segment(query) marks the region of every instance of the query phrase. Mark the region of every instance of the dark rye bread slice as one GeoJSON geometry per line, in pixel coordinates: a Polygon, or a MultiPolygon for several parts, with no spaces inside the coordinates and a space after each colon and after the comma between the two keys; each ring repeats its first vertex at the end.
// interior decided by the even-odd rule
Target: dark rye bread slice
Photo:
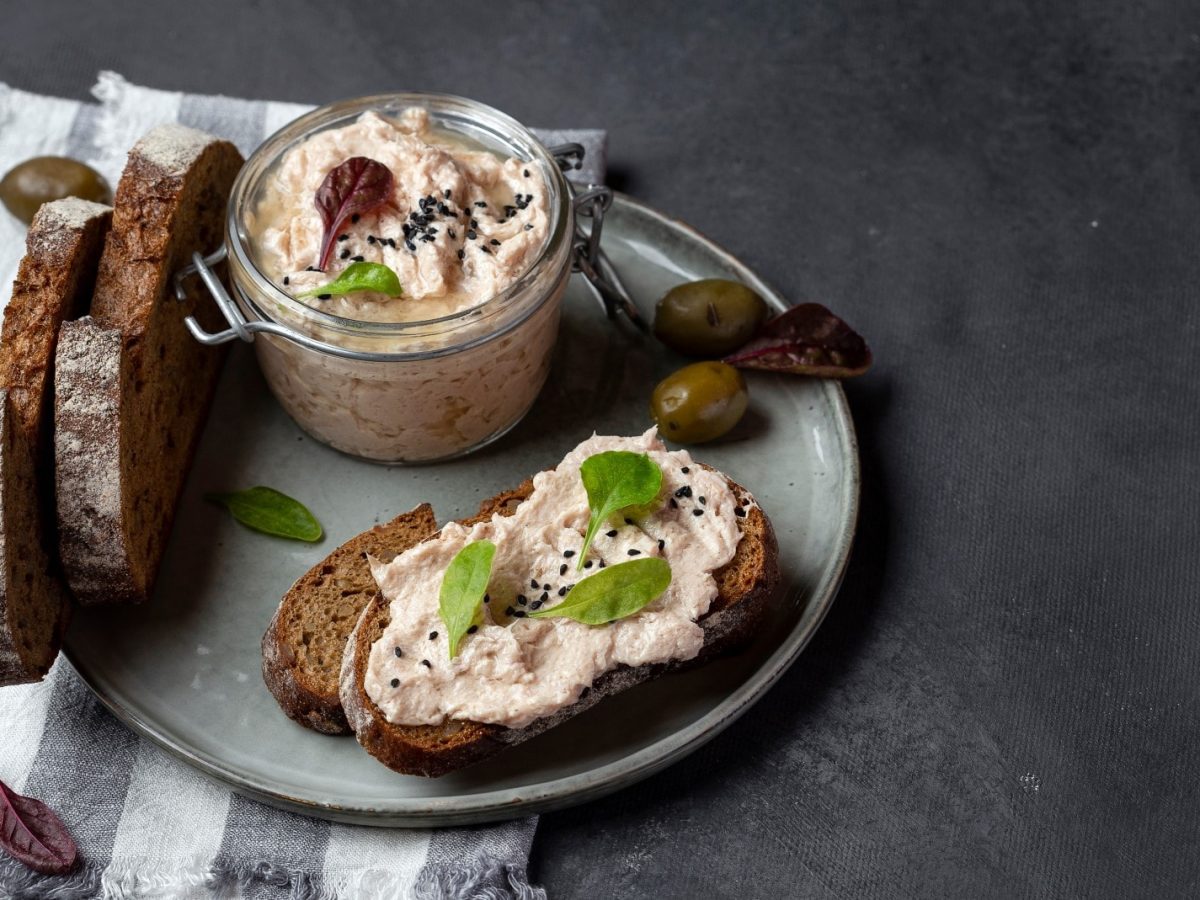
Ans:
{"type": "Polygon", "coordinates": [[[60,323],[85,311],[93,289],[97,265],[111,218],[110,207],[75,198],[44,204],[35,215],[26,238],[26,248],[4,316],[0,348],[0,685],[42,679],[57,656],[70,608],[69,599],[57,565],[54,537],[53,464],[51,426],[53,364],[60,323]]]}
{"type": "Polygon", "coordinates": [[[182,303],[173,296],[172,276],[195,252],[210,253],[221,244],[227,199],[242,159],[232,144],[179,125],[165,125],[150,131],[131,151],[115,197],[112,229],[101,258],[90,317],[64,326],[58,350],[55,408],[56,495],[61,558],[69,585],[80,603],[143,601],[151,594],[183,484],[204,424],[224,356],[221,350],[198,345],[186,330],[183,318],[192,314],[209,330],[220,328],[218,309],[195,288],[182,303]]]}
{"type": "MultiPolygon", "coordinates": [[[[741,519],[743,535],[733,559],[715,573],[719,593],[709,610],[700,620],[705,636],[701,654],[691,660],[638,667],[619,667],[600,676],[576,703],[518,729],[457,719],[438,726],[400,726],[388,722],[367,695],[363,685],[370,648],[382,635],[390,619],[389,602],[378,592],[364,611],[348,641],[342,666],[341,699],[349,722],[360,744],[387,767],[406,774],[436,777],[467,766],[539,734],[593,706],[601,700],[670,671],[693,667],[746,644],[763,620],[779,580],[777,540],[769,520],[744,488],[727,479],[729,486],[747,514],[741,519]]],[[[532,481],[526,481],[520,488],[485,502],[477,515],[462,522],[468,527],[497,513],[509,516],[532,491],[532,481]]]]}
{"type": "Polygon", "coordinates": [[[366,554],[386,562],[435,533],[438,527],[430,504],[423,504],[345,542],[300,578],[283,597],[261,641],[263,681],[287,715],[300,724],[325,734],[349,734],[350,730],[339,697],[340,668],[346,642],[364,607],[378,591],[366,554]]]}

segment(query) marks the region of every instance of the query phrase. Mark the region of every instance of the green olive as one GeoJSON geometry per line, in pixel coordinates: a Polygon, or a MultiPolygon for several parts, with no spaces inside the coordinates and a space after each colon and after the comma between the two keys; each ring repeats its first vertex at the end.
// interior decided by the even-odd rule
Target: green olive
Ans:
{"type": "Polygon", "coordinates": [[[664,344],[681,353],[697,356],[722,356],[734,351],[751,339],[768,315],[767,304],[758,294],[741,283],[720,279],[705,279],[680,285],[669,291],[656,305],[654,333],[664,344]]]}
{"type": "Polygon", "coordinates": [[[747,387],[740,371],[724,363],[709,361],[692,364],[673,373],[656,386],[651,397],[651,413],[664,437],[680,443],[702,443],[716,439],[731,430],[743,416],[748,404],[747,387]]]}
{"type": "Polygon", "coordinates": [[[0,181],[0,199],[11,213],[26,224],[31,222],[37,210],[43,203],[68,197],[76,197],[102,203],[111,203],[112,197],[110,189],[100,174],[85,164],[69,158],[46,156],[27,160],[14,167],[0,181]]]}

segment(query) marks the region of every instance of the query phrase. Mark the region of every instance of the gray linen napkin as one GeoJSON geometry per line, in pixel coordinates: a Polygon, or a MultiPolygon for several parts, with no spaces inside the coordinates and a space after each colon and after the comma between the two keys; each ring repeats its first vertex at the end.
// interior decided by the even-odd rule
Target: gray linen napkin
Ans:
{"type": "MultiPolygon", "coordinates": [[[[0,896],[22,898],[252,897],[257,898],[543,898],[545,893],[527,882],[526,869],[537,817],[490,826],[445,830],[377,829],[337,824],[280,811],[236,794],[202,776],[125,727],[101,706],[68,663],[61,659],[43,683],[0,689],[0,778],[16,791],[42,799],[62,816],[80,846],[83,866],[69,877],[42,878],[0,853],[0,896]]],[[[166,92],[132,85],[113,72],[101,72],[94,92],[99,105],[35,95],[0,84],[0,174],[25,158],[40,155],[66,155],[88,161],[116,186],[129,147],[153,125],[177,121],[233,140],[245,154],[308,106],[166,92]]],[[[605,151],[603,131],[538,131],[545,144],[573,141],[585,144],[587,164],[574,176],[586,182],[603,182],[605,151]]],[[[24,228],[0,210],[0,306],[6,303],[24,244],[24,228]]]]}

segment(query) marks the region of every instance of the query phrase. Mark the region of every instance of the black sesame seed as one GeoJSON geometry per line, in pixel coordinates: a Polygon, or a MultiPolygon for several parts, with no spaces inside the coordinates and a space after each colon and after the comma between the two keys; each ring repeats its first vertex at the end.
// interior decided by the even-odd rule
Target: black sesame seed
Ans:
{"type": "Polygon", "coordinates": [[[679,508],[678,502],[672,497],[669,502],[671,507],[675,509],[679,508]]]}
{"type": "Polygon", "coordinates": [[[452,239],[456,239],[456,232],[452,229],[447,229],[448,236],[452,239]]]}
{"type": "Polygon", "coordinates": [[[538,610],[543,604],[543,600],[538,600],[529,605],[532,610],[538,610]]]}
{"type": "Polygon", "coordinates": [[[463,249],[458,249],[457,254],[459,260],[463,260],[464,259],[465,253],[463,249]]]}
{"type": "Polygon", "coordinates": [[[694,508],[691,513],[695,516],[700,516],[704,514],[704,510],[699,508],[694,508]]]}
{"type": "Polygon", "coordinates": [[[350,249],[343,249],[339,255],[339,258],[344,260],[350,257],[350,249]]]}
{"type": "Polygon", "coordinates": [[[340,242],[343,242],[349,239],[350,235],[348,234],[342,234],[336,239],[340,242]]]}
{"type": "Polygon", "coordinates": [[[665,548],[665,539],[658,539],[658,548],[661,553],[665,548]]]}
{"type": "Polygon", "coordinates": [[[475,201],[474,206],[481,208],[486,208],[488,204],[484,201],[475,201]]]}
{"type": "Polygon", "coordinates": [[[473,229],[469,229],[466,234],[467,240],[475,240],[477,237],[477,233],[473,229]]]}
{"type": "Polygon", "coordinates": [[[568,549],[563,552],[564,558],[570,558],[575,555],[575,551],[568,549]]]}
{"type": "Polygon", "coordinates": [[[490,603],[490,594],[485,594],[483,600],[484,603],[490,603]]]}
{"type": "Polygon", "coordinates": [[[490,248],[486,245],[481,244],[479,247],[480,251],[486,253],[491,253],[490,248]]]}
{"type": "Polygon", "coordinates": [[[538,588],[539,584],[536,579],[531,579],[530,583],[532,588],[536,590],[538,588]]]}
{"type": "Polygon", "coordinates": [[[436,640],[438,636],[438,632],[436,631],[432,631],[429,635],[429,640],[436,640]]]}
{"type": "Polygon", "coordinates": [[[526,177],[530,177],[530,172],[528,169],[524,169],[523,172],[523,176],[526,177]]]}
{"type": "Polygon", "coordinates": [[[478,629],[478,625],[471,625],[467,630],[466,634],[472,634],[476,633],[478,629]]]}
{"type": "Polygon", "coordinates": [[[534,226],[531,224],[527,224],[524,226],[524,230],[529,231],[527,230],[532,230],[534,226]]]}
{"type": "Polygon", "coordinates": [[[560,587],[557,593],[559,597],[564,597],[567,592],[567,586],[562,586],[564,587],[560,587]]]}
{"type": "Polygon", "coordinates": [[[310,265],[310,266],[306,267],[306,271],[312,272],[321,271],[315,267],[310,265]]]}
{"type": "Polygon", "coordinates": [[[537,602],[540,603],[538,604],[547,602],[549,598],[549,592],[544,592],[541,596],[537,602]]]}
{"type": "Polygon", "coordinates": [[[435,236],[428,233],[422,236],[421,240],[425,242],[432,242],[436,240],[435,236]]]}
{"type": "Polygon", "coordinates": [[[602,558],[599,562],[598,568],[602,569],[606,567],[606,563],[602,558]]]}
{"type": "Polygon", "coordinates": [[[396,249],[396,240],[393,238],[388,238],[387,241],[388,246],[392,249],[396,249]]]}
{"type": "Polygon", "coordinates": [[[357,255],[352,257],[353,261],[357,262],[361,262],[365,261],[365,257],[362,255],[357,255]]]}
{"type": "Polygon", "coordinates": [[[432,669],[432,663],[427,659],[422,659],[421,664],[428,668],[432,669]]]}
{"type": "Polygon", "coordinates": [[[394,648],[394,653],[397,658],[401,658],[403,654],[402,655],[402,650],[399,646],[394,648]]]}
{"type": "Polygon", "coordinates": [[[685,474],[689,473],[690,469],[686,466],[682,467],[681,468],[681,472],[685,474]]]}
{"type": "Polygon", "coordinates": [[[322,293],[316,297],[320,300],[327,300],[331,299],[332,294],[328,293],[322,293]]]}
{"type": "Polygon", "coordinates": [[[395,688],[400,685],[400,680],[397,678],[392,678],[390,682],[391,687],[395,688]]]}
{"type": "Polygon", "coordinates": [[[290,277],[286,276],[283,279],[283,283],[285,286],[290,284],[290,277]]]}
{"type": "Polygon", "coordinates": [[[498,246],[500,245],[500,241],[495,239],[492,239],[488,242],[493,246],[498,246]]]}
{"type": "Polygon", "coordinates": [[[438,233],[438,229],[435,227],[431,227],[427,229],[427,233],[431,235],[435,235],[438,233]]]}
{"type": "Polygon", "coordinates": [[[505,614],[510,617],[514,615],[515,611],[514,607],[510,605],[505,610],[505,614]]]}
{"type": "Polygon", "coordinates": [[[627,556],[635,556],[640,555],[641,551],[635,548],[632,548],[627,551],[627,556]]]}
{"type": "Polygon", "coordinates": [[[550,590],[552,586],[548,583],[544,583],[542,586],[543,590],[548,591],[550,590]]]}
{"type": "Polygon", "coordinates": [[[444,199],[450,199],[451,197],[451,191],[450,189],[446,189],[443,191],[443,195],[444,199]]]}
{"type": "Polygon", "coordinates": [[[632,519],[625,516],[624,521],[626,525],[633,525],[634,523],[632,519]]]}
{"type": "Polygon", "coordinates": [[[568,564],[561,564],[559,572],[560,576],[565,575],[568,569],[568,564]]]}
{"type": "Polygon", "coordinates": [[[351,217],[352,224],[357,224],[360,220],[360,214],[353,214],[351,217]]]}
{"type": "Polygon", "coordinates": [[[471,218],[469,224],[470,224],[472,228],[478,228],[478,222],[473,218],[471,218]]]}
{"type": "Polygon", "coordinates": [[[368,244],[372,244],[373,245],[376,241],[376,239],[374,235],[369,235],[368,234],[367,239],[368,244]]]}
{"type": "Polygon", "coordinates": [[[735,515],[739,517],[745,517],[747,514],[745,509],[741,507],[737,507],[734,511],[735,515]]]}
{"type": "Polygon", "coordinates": [[[518,610],[514,612],[514,617],[519,618],[523,618],[527,616],[526,611],[522,610],[518,610]]]}
{"type": "Polygon", "coordinates": [[[450,215],[450,209],[446,205],[442,203],[438,203],[437,208],[438,213],[444,216],[450,215]]]}
{"type": "Polygon", "coordinates": [[[523,596],[518,597],[518,601],[517,601],[519,605],[524,606],[528,604],[528,598],[522,595],[523,596]]]}
{"type": "Polygon", "coordinates": [[[584,569],[588,569],[592,568],[593,564],[593,561],[589,560],[584,563],[584,569]]]}
{"type": "Polygon", "coordinates": [[[692,497],[692,488],[688,485],[681,487],[675,491],[675,497],[679,498],[692,497]]]}
{"type": "Polygon", "coordinates": [[[616,529],[614,529],[607,532],[605,533],[609,537],[616,537],[618,533],[616,529]]]}
{"type": "Polygon", "coordinates": [[[405,245],[408,250],[416,252],[415,251],[416,248],[414,244],[411,240],[405,240],[405,245]]]}

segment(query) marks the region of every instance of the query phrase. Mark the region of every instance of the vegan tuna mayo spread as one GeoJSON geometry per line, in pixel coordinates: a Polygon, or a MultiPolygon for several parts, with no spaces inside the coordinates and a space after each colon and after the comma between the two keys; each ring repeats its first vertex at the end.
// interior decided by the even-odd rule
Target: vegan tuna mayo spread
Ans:
{"type": "Polygon", "coordinates": [[[668,452],[653,428],[637,438],[593,436],[571,451],[555,469],[534,476],[532,493],[511,516],[497,516],[468,528],[450,522],[436,537],[414,547],[387,564],[372,560],[372,572],[390,606],[390,624],[370,649],[364,689],[390,723],[406,725],[439,724],[451,718],[519,728],[575,702],[598,676],[622,664],[633,667],[695,657],[703,646],[703,630],[697,622],[718,594],[713,572],[732,560],[741,536],[736,500],[722,475],[694,464],[686,450],[668,452]],[[673,579],[664,593],[637,613],[606,625],[591,626],[564,617],[528,618],[521,615],[534,605],[552,607],[580,580],[631,557],[662,556],[670,565],[673,579]],[[589,518],[589,504],[578,470],[587,457],[610,450],[644,452],[662,469],[663,481],[658,503],[642,519],[601,529],[588,552],[583,571],[576,568],[589,518]],[[480,628],[463,639],[456,657],[449,658],[447,632],[439,616],[439,589],[444,574],[454,556],[470,541],[490,540],[497,545],[480,628]]]}
{"type": "Polygon", "coordinates": [[[415,106],[387,116],[368,107],[347,123],[309,132],[280,152],[258,181],[244,221],[258,273],[295,301],[286,305],[260,292],[254,297],[267,316],[342,352],[330,353],[266,335],[254,343],[261,368],[280,405],[310,434],[337,449],[372,460],[413,463],[450,458],[487,444],[513,426],[530,407],[548,377],[570,265],[570,233],[559,220],[570,211],[564,184],[535,151],[528,161],[484,149],[433,120],[440,101],[432,99],[431,110],[415,106]],[[335,219],[324,271],[318,271],[327,226],[316,196],[336,168],[363,159],[390,172],[390,186],[364,211],[335,219]],[[387,266],[400,282],[400,296],[369,290],[321,292],[355,263],[387,266]]]}
{"type": "Polygon", "coordinates": [[[435,319],[468,309],[503,292],[528,269],[544,245],[549,227],[546,187],[535,166],[465,146],[465,142],[431,128],[428,110],[414,106],[394,119],[369,111],[349,125],[317,132],[285,154],[267,185],[256,211],[258,263],[278,287],[296,297],[330,282],[354,262],[380,263],[395,271],[404,292],[399,298],[366,291],[303,301],[326,313],[362,321],[399,322],[435,319]],[[393,175],[392,198],[382,208],[356,216],[340,229],[326,271],[316,271],[325,227],[313,200],[329,171],[353,157],[366,157],[385,165],[393,175]]]}

